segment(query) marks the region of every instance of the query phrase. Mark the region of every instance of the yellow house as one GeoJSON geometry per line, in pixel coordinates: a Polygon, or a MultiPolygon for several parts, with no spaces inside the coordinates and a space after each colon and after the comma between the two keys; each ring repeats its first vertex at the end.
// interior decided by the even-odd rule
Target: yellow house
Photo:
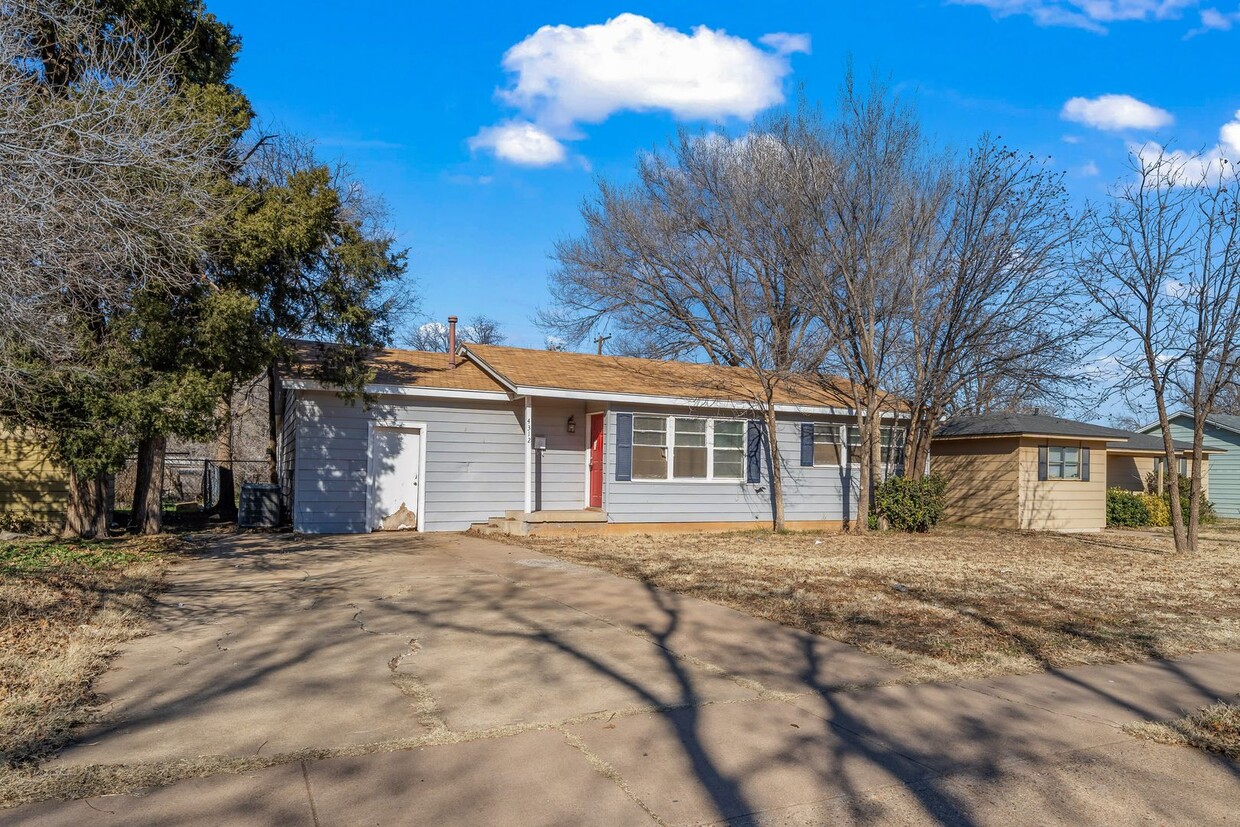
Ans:
{"type": "Polygon", "coordinates": [[[936,431],[931,448],[931,470],[947,479],[947,501],[943,521],[995,528],[1073,532],[1098,531],[1105,527],[1108,444],[1123,444],[1131,435],[1124,431],[1051,416],[1019,414],[996,414],[953,419],[936,431]]]}
{"type": "Polygon", "coordinates": [[[64,522],[67,499],[67,481],[64,471],[52,462],[37,442],[20,434],[0,431],[0,518],[22,522],[33,522],[55,530],[64,522]]]}

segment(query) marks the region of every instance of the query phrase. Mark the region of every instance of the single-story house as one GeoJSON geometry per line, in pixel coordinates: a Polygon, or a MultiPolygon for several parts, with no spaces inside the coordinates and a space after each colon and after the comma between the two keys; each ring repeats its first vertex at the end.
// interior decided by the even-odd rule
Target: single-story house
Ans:
{"type": "Polygon", "coordinates": [[[31,524],[49,530],[58,530],[64,522],[67,507],[68,487],[66,472],[54,462],[36,440],[20,432],[0,431],[0,515],[19,524],[31,524]]]}
{"type": "Polygon", "coordinates": [[[947,479],[944,521],[994,528],[1065,531],[1096,531],[1105,528],[1108,444],[1127,441],[1128,432],[1053,416],[1030,414],[994,414],[952,419],[936,430],[931,443],[931,470],[947,479]]]}
{"type": "MultiPolygon", "coordinates": [[[[1211,414],[1206,419],[1203,431],[1203,447],[1221,452],[1210,458],[1208,478],[1209,498],[1220,516],[1240,519],[1240,416],[1225,414],[1211,414]]],[[[1194,421],[1190,412],[1178,411],[1169,416],[1169,425],[1173,439],[1191,444],[1194,431],[1194,421]]],[[[1162,432],[1159,424],[1155,422],[1140,429],[1143,433],[1160,436],[1162,432]]]]}
{"type": "MultiPolygon", "coordinates": [[[[281,374],[282,420],[278,447],[285,501],[295,530],[308,533],[347,533],[397,528],[450,532],[484,525],[514,533],[580,530],[740,529],[772,524],[770,439],[753,402],[761,392],[749,370],[712,365],[467,344],[444,353],[384,349],[373,356],[374,380],[366,389],[372,404],[348,403],[310,377],[326,345],[299,342],[295,359],[281,374]]],[[[836,528],[854,517],[857,496],[849,460],[857,441],[854,413],[841,389],[806,380],[782,384],[775,395],[786,520],[792,528],[836,528]]],[[[885,460],[898,464],[902,447],[889,429],[885,460]]]]}
{"type": "MultiPolygon", "coordinates": [[[[1161,436],[1142,433],[1131,433],[1126,441],[1108,443],[1107,456],[1107,486],[1138,492],[1151,490],[1158,491],[1163,490],[1166,474],[1165,448],[1161,436]]],[[[1187,476],[1191,470],[1192,444],[1173,439],[1173,445],[1178,457],[1178,473],[1182,476],[1187,476]]],[[[1209,480],[1211,461],[1224,452],[1215,448],[1203,447],[1203,492],[1209,498],[1209,480]]]]}

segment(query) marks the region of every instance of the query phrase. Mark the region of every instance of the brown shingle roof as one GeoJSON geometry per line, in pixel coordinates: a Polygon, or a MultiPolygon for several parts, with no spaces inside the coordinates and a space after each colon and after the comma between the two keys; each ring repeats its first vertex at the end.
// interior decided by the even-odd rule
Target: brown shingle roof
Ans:
{"type": "MultiPolygon", "coordinates": [[[[459,390],[502,392],[506,390],[476,365],[463,359],[458,359],[456,368],[449,367],[449,358],[446,353],[391,349],[376,351],[369,360],[376,370],[375,384],[459,390]]],[[[330,345],[314,342],[298,341],[291,343],[294,349],[291,374],[300,378],[313,378],[313,367],[322,360],[330,345]]]]}
{"type": "MultiPolygon", "coordinates": [[[[477,359],[514,386],[572,391],[641,395],[715,401],[750,402],[760,397],[760,384],[747,369],[705,364],[527,349],[489,345],[465,345],[467,356],[458,359],[456,368],[450,368],[446,353],[390,349],[379,350],[369,359],[376,370],[375,384],[441,389],[503,392],[507,389],[469,358],[477,359]]],[[[777,388],[774,401],[778,404],[814,406],[851,407],[844,380],[836,378],[832,387],[825,387],[809,378],[783,380],[777,388]]],[[[290,375],[312,380],[315,366],[321,362],[331,345],[317,342],[295,341],[290,375]]]]}
{"type": "MultiPolygon", "coordinates": [[[[753,373],[746,369],[706,364],[527,349],[490,345],[465,345],[468,351],[516,386],[607,393],[634,394],[721,401],[753,401],[761,396],[761,388],[753,373]]],[[[825,388],[810,379],[793,379],[780,382],[773,400],[778,404],[847,407],[851,404],[843,390],[844,380],[835,379],[836,387],[825,388]]]]}

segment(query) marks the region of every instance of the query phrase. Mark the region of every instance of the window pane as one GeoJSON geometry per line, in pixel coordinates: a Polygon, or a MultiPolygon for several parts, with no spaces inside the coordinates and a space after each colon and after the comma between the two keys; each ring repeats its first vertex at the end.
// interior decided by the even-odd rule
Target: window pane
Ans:
{"type": "Polygon", "coordinates": [[[1079,478],[1079,466],[1074,463],[1065,463],[1062,472],[1062,477],[1065,479],[1074,479],[1079,478]]]}
{"type": "Polygon", "coordinates": [[[674,478],[705,479],[707,476],[707,450],[705,446],[695,447],[683,447],[677,445],[674,456],[674,478]]]}
{"type": "Polygon", "coordinates": [[[640,445],[664,447],[667,443],[666,438],[666,431],[667,425],[666,418],[662,417],[634,416],[633,445],[640,445]]]}
{"type": "Polygon", "coordinates": [[[819,424],[814,426],[814,443],[837,443],[839,438],[838,427],[833,425],[823,425],[819,424]]]}
{"type": "Polygon", "coordinates": [[[705,419],[684,419],[676,418],[675,423],[675,444],[678,449],[682,447],[706,447],[706,427],[707,423],[705,419]]]}
{"type": "Polygon", "coordinates": [[[1078,462],[1079,453],[1079,449],[1075,447],[1066,447],[1062,449],[1064,461],[1074,463],[1078,462]]]}
{"type": "Polygon", "coordinates": [[[742,479],[744,475],[744,456],[743,451],[730,450],[716,450],[714,458],[714,478],[719,479],[742,479]]]}
{"type": "Polygon", "coordinates": [[[819,442],[816,438],[814,448],[813,461],[815,466],[824,465],[839,465],[840,458],[839,451],[839,446],[833,442],[826,443],[819,442]]]}
{"type": "Polygon", "coordinates": [[[851,448],[859,448],[861,444],[861,438],[860,431],[858,426],[848,426],[847,432],[848,436],[848,443],[851,448]]]}
{"type": "Polygon", "coordinates": [[[633,449],[632,472],[633,479],[667,479],[667,468],[666,449],[660,447],[634,444],[633,449]]]}
{"type": "Polygon", "coordinates": [[[714,445],[716,449],[729,448],[743,449],[744,441],[745,423],[741,421],[716,420],[714,426],[714,445]]]}

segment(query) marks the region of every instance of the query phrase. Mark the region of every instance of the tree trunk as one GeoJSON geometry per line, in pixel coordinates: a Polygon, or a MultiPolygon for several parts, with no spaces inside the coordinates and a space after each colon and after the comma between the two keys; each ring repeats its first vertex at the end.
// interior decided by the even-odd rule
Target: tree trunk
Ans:
{"type": "Polygon", "coordinates": [[[278,387],[277,382],[276,363],[272,362],[267,371],[268,409],[268,439],[266,453],[269,481],[274,484],[279,484],[278,443],[279,432],[281,427],[280,405],[277,396],[278,387]]]}
{"type": "Polygon", "coordinates": [[[65,524],[61,536],[88,539],[107,537],[110,517],[107,500],[107,480],[106,475],[90,478],[84,478],[71,468],[68,474],[68,498],[65,524]]]}
{"type": "Polygon", "coordinates": [[[773,530],[777,532],[785,530],[786,524],[781,456],[778,444],[778,434],[776,414],[773,402],[764,406],[764,418],[766,425],[768,444],[770,448],[771,464],[771,492],[773,511],[773,530]]]}
{"type": "Polygon", "coordinates": [[[858,479],[857,512],[852,530],[862,533],[869,531],[870,493],[871,482],[870,473],[871,464],[867,448],[869,442],[868,437],[867,423],[869,418],[868,411],[859,414],[857,423],[859,435],[858,456],[855,458],[849,455],[848,460],[851,466],[855,462],[858,468],[858,479]]]}
{"type": "Polygon", "coordinates": [[[237,518],[236,494],[233,469],[232,431],[233,427],[232,416],[231,398],[225,398],[220,401],[221,412],[225,425],[216,441],[215,459],[217,463],[219,483],[218,500],[213,512],[224,522],[235,522],[237,518]]]}
{"type": "Polygon", "coordinates": [[[1156,402],[1164,445],[1164,457],[1167,466],[1166,487],[1175,550],[1179,553],[1184,553],[1190,550],[1187,533],[1183,517],[1179,492],[1179,479],[1178,462],[1171,434],[1169,420],[1161,394],[1156,393],[1156,402]]]}
{"type": "Polygon", "coordinates": [[[162,531],[162,505],[161,496],[167,438],[161,435],[143,440],[139,446],[136,483],[130,524],[138,533],[146,535],[157,534],[162,531]]]}

